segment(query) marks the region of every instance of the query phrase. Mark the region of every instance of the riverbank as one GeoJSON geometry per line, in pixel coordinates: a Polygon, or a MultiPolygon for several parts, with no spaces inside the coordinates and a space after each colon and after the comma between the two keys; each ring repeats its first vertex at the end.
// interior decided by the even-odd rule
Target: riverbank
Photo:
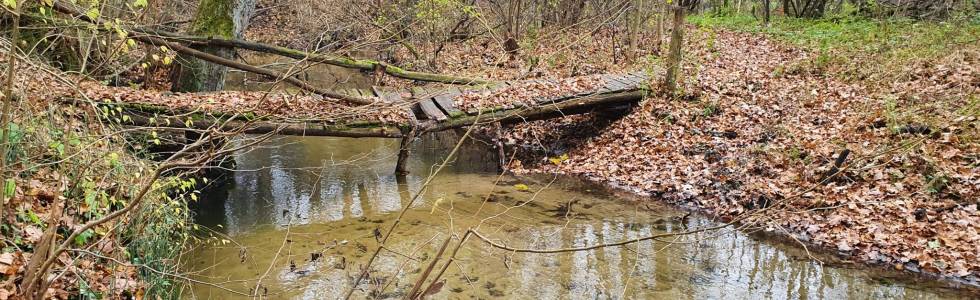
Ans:
{"type": "MultiPolygon", "coordinates": [[[[980,194],[980,172],[977,165],[978,88],[977,47],[953,42],[975,32],[947,33],[951,45],[947,52],[931,57],[917,57],[901,70],[887,70],[908,76],[890,76],[869,72],[876,80],[850,79],[839,76],[868,70],[851,70],[851,61],[820,63],[823,57],[837,57],[841,52],[807,50],[754,33],[742,33],[719,27],[691,27],[685,68],[684,100],[652,96],[632,113],[604,128],[598,136],[581,139],[569,151],[522,162],[526,172],[557,172],[581,176],[722,216],[733,217],[747,212],[764,211],[764,217],[755,220],[759,228],[832,249],[860,261],[891,265],[897,269],[917,269],[977,285],[980,217],[976,200],[980,194]],[[876,81],[883,78],[893,81],[885,86],[876,81]]],[[[534,123],[517,127],[504,138],[516,147],[533,150],[554,140],[568,145],[570,136],[554,135],[558,127],[575,125],[534,123]]]]}

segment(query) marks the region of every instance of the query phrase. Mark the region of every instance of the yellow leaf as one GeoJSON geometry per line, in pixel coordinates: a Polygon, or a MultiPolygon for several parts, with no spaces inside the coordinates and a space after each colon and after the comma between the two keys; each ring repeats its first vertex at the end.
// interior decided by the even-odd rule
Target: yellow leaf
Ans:
{"type": "Polygon", "coordinates": [[[515,184],[514,187],[516,190],[521,191],[527,191],[530,189],[528,185],[522,183],[520,184],[515,184]]]}
{"type": "Polygon", "coordinates": [[[562,154],[562,155],[558,157],[554,157],[550,158],[549,159],[550,162],[555,165],[559,165],[564,162],[568,160],[569,158],[568,154],[562,154]]]}

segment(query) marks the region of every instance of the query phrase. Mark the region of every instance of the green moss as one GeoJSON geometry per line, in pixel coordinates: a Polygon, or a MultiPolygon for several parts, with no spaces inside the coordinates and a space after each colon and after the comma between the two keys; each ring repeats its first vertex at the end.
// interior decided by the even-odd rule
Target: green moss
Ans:
{"type": "Polygon", "coordinates": [[[724,28],[737,31],[762,33],[797,46],[818,50],[822,53],[833,53],[840,57],[847,57],[865,61],[872,65],[887,62],[903,63],[907,61],[928,59],[946,55],[951,47],[968,46],[980,38],[980,23],[966,20],[952,20],[945,22],[916,22],[906,19],[873,19],[851,15],[843,15],[817,19],[774,18],[768,27],[763,26],[759,20],[747,15],[720,16],[696,15],[688,18],[691,23],[703,28],[724,28]]]}
{"type": "Polygon", "coordinates": [[[235,28],[232,13],[234,6],[234,0],[202,0],[198,8],[195,21],[191,30],[192,34],[210,37],[218,37],[227,39],[231,39],[235,38],[234,34],[235,28]]]}

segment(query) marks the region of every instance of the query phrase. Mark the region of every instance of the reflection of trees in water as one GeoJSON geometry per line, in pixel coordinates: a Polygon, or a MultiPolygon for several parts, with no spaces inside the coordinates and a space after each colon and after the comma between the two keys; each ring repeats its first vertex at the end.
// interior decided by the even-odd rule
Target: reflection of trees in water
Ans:
{"type": "MultiPolygon", "coordinates": [[[[523,255],[523,261],[518,260],[522,265],[520,271],[521,285],[519,293],[534,299],[559,299],[562,290],[560,282],[561,278],[555,274],[561,274],[559,261],[557,253],[548,255],[523,255]]],[[[563,245],[562,234],[553,234],[557,228],[551,227],[537,229],[531,228],[527,230],[529,239],[527,245],[528,247],[541,248],[558,248],[563,245]]]]}
{"type": "MultiPolygon", "coordinates": [[[[595,251],[580,251],[572,253],[573,261],[573,266],[570,285],[570,295],[571,299],[598,299],[601,292],[602,294],[598,273],[595,268],[598,262],[595,257],[595,251]]],[[[572,247],[582,247],[597,244],[597,239],[594,233],[592,225],[585,225],[577,232],[572,247]]]]}
{"type": "MultiPolygon", "coordinates": [[[[244,232],[257,225],[274,224],[278,226],[337,221],[347,217],[358,217],[396,212],[402,208],[402,200],[417,192],[432,166],[441,162],[461,136],[451,131],[426,136],[414,144],[415,151],[409,161],[413,174],[400,178],[393,174],[398,141],[382,139],[363,139],[283,137],[272,142],[275,146],[253,148],[234,157],[240,170],[233,173],[231,182],[215,188],[207,197],[209,202],[221,202],[220,208],[210,204],[201,207],[212,210],[198,214],[209,219],[201,222],[210,225],[223,224],[228,232],[234,234],[244,232]]],[[[442,176],[496,170],[496,157],[487,155],[487,145],[477,142],[468,142],[452,165],[442,176]]],[[[425,205],[421,201],[416,205],[425,205]]]]}
{"type": "MultiPolygon", "coordinates": [[[[923,296],[899,285],[887,285],[850,274],[851,270],[824,267],[811,261],[794,258],[784,251],[752,239],[745,234],[728,232],[726,234],[706,236],[673,244],[666,248],[664,242],[641,242],[627,248],[613,247],[583,252],[568,252],[556,254],[520,254],[512,261],[522,265],[509,271],[515,287],[510,295],[539,299],[620,299],[619,295],[628,284],[626,298],[756,299],[777,298],[804,299],[838,299],[859,296],[873,298],[902,298],[923,296]]],[[[556,227],[531,228],[521,232],[526,238],[525,247],[541,249],[556,249],[611,242],[650,235],[656,226],[646,225],[633,226],[616,222],[604,222],[596,225],[582,224],[565,227],[560,234],[545,235],[554,232],[556,227]]],[[[693,221],[688,227],[705,225],[708,221],[693,221]]],[[[484,258],[492,263],[499,263],[500,258],[484,258]]],[[[476,268],[474,276],[479,276],[481,268],[476,268]]]]}
{"type": "Polygon", "coordinates": [[[399,179],[388,170],[384,159],[388,153],[381,151],[373,145],[367,148],[367,155],[362,155],[351,149],[345,149],[343,155],[337,155],[337,151],[326,153],[313,151],[307,142],[286,144],[280,147],[255,149],[236,158],[240,171],[235,172],[224,202],[224,221],[229,233],[241,233],[256,225],[271,224],[279,226],[338,221],[348,217],[360,217],[373,214],[384,214],[399,211],[402,207],[403,195],[417,191],[423,178],[412,175],[399,179]],[[329,157],[329,162],[326,158],[312,163],[322,157],[329,157]],[[321,169],[316,166],[327,165],[321,169]]]}
{"type": "MultiPolygon", "coordinates": [[[[702,238],[695,242],[675,244],[664,250],[665,242],[644,241],[624,248],[614,247],[594,251],[543,255],[536,254],[514,255],[512,262],[523,265],[510,270],[478,268],[474,272],[514,272],[513,293],[540,299],[607,297],[615,299],[628,284],[628,297],[757,298],[840,298],[852,295],[866,295],[887,298],[907,296],[904,287],[883,285],[808,261],[797,261],[784,251],[748,238],[745,234],[723,234],[702,238]]],[[[225,192],[227,199],[219,209],[230,234],[239,234],[258,224],[301,224],[333,221],[397,212],[411,195],[417,192],[430,167],[440,162],[456,139],[447,135],[420,141],[410,163],[414,173],[402,179],[391,174],[396,143],[390,145],[376,141],[328,145],[329,140],[304,141],[275,148],[258,149],[237,157],[238,166],[244,171],[235,173],[225,192]],[[328,159],[332,163],[322,170],[318,168],[328,159]]],[[[558,228],[551,225],[527,224],[526,234],[511,235],[506,238],[525,241],[528,247],[549,249],[605,243],[648,235],[657,231],[685,230],[673,222],[640,224],[596,220],[590,223],[576,223],[555,233],[558,228]]],[[[485,145],[468,143],[467,148],[443,176],[496,169],[496,156],[487,154],[485,145]]],[[[439,186],[433,193],[467,192],[467,181],[448,180],[448,184],[439,186]]],[[[697,228],[710,225],[708,220],[692,218],[685,228],[697,228]]],[[[489,261],[500,263],[498,256],[489,261]]]]}
{"type": "MultiPolygon", "coordinates": [[[[623,275],[621,271],[621,247],[609,247],[602,249],[602,255],[608,268],[607,276],[608,282],[605,286],[609,292],[610,299],[619,299],[623,289],[623,275]]],[[[609,222],[603,222],[602,229],[602,243],[608,243],[619,242],[625,238],[623,234],[624,228],[624,224],[613,224],[609,222]]]]}

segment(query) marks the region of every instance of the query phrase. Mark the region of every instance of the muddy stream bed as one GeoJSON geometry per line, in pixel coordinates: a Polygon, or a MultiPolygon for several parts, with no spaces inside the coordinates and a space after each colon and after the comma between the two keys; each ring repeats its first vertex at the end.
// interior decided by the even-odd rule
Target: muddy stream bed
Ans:
{"type": "MultiPolygon", "coordinates": [[[[432,170],[445,158],[462,133],[450,132],[427,136],[414,144],[407,177],[392,174],[399,140],[304,137],[279,137],[257,148],[235,154],[236,170],[208,187],[195,209],[197,223],[215,233],[202,235],[203,241],[182,259],[185,272],[206,284],[194,284],[184,294],[191,299],[248,299],[235,293],[248,293],[257,286],[267,299],[341,299],[377,246],[376,230],[383,232],[389,228],[432,170]]],[[[942,283],[891,270],[840,262],[831,256],[808,252],[791,242],[775,241],[731,228],[700,234],[588,251],[551,254],[521,254],[494,249],[474,238],[468,241],[444,276],[445,284],[433,299],[481,299],[504,298],[535,299],[842,299],[966,299],[978,296],[942,283]]],[[[482,142],[467,142],[456,160],[436,176],[430,188],[411,206],[374,265],[368,279],[358,286],[353,298],[402,298],[429,263],[444,240],[475,226],[487,237],[516,248],[557,249],[614,242],[659,233],[676,232],[718,225],[718,221],[672,207],[647,198],[639,198],[571,178],[542,175],[529,177],[497,176],[496,151],[482,142]]]]}

